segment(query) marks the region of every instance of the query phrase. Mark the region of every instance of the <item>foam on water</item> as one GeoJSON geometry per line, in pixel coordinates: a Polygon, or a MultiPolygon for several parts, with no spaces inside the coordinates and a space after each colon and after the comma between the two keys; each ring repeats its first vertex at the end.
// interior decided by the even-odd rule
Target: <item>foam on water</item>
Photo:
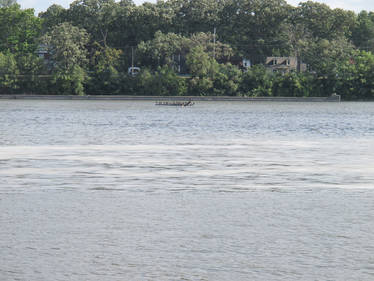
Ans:
{"type": "Polygon", "coordinates": [[[0,148],[0,175],[7,184],[0,186],[2,192],[27,191],[34,190],[35,184],[39,189],[72,188],[83,190],[94,190],[107,188],[132,192],[138,189],[150,191],[186,190],[235,191],[253,190],[258,188],[299,189],[322,188],[372,188],[374,180],[374,154],[368,153],[372,148],[372,141],[365,139],[348,139],[340,140],[323,139],[319,142],[304,140],[293,141],[256,139],[251,141],[245,140],[236,140],[229,143],[220,142],[209,144],[143,145],[29,146],[9,146],[0,148]]]}

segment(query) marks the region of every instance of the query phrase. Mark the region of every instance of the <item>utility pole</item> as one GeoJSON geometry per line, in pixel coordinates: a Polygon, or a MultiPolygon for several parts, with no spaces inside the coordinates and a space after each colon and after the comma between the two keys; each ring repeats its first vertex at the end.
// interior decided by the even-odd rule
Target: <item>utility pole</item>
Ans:
{"type": "Polygon", "coordinates": [[[215,58],[215,52],[216,38],[216,27],[214,27],[214,31],[213,42],[214,43],[213,50],[213,58],[215,58]]]}
{"type": "Polygon", "coordinates": [[[134,72],[134,53],[133,46],[131,47],[132,53],[132,64],[131,73],[133,76],[134,72]]]}
{"type": "Polygon", "coordinates": [[[179,59],[178,71],[180,74],[181,70],[181,55],[179,52],[178,61],[179,59]]]}

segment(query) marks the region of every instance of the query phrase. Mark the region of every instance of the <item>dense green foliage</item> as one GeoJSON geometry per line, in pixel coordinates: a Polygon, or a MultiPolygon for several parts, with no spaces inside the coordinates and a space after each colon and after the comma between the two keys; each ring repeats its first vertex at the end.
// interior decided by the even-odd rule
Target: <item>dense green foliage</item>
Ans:
{"type": "Polygon", "coordinates": [[[346,99],[374,99],[374,12],[363,11],[358,14],[340,9],[332,9],[327,5],[311,1],[303,2],[296,7],[287,4],[286,0],[168,0],[136,6],[131,0],[76,0],[66,9],[58,5],[53,5],[35,17],[33,9],[23,9],[13,0],[0,0],[0,94],[24,93],[81,95],[86,94],[173,95],[283,96],[326,96],[336,92],[346,99]],[[295,57],[307,64],[308,70],[285,73],[273,73],[264,66],[266,58],[272,56],[295,57]],[[240,65],[243,58],[250,59],[253,66],[246,70],[240,65]],[[141,71],[136,75],[128,74],[130,66],[140,67],[141,71]]]}
{"type": "Polygon", "coordinates": [[[0,8],[4,7],[8,7],[16,3],[16,1],[14,0],[0,0],[0,8]]]}

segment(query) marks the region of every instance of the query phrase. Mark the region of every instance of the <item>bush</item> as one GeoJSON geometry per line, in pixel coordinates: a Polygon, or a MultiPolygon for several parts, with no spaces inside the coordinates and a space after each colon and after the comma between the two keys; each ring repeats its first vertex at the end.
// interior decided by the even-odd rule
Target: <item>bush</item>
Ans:
{"type": "Polygon", "coordinates": [[[271,96],[272,92],[273,76],[269,74],[264,66],[260,65],[255,65],[249,70],[243,74],[241,82],[239,89],[241,95],[246,96],[271,96]]]}

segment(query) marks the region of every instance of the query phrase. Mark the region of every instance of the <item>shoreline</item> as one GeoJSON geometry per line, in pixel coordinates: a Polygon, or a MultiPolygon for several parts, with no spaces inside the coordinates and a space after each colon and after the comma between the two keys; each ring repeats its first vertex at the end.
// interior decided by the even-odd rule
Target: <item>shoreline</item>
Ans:
{"type": "Polygon", "coordinates": [[[188,100],[197,101],[232,101],[255,102],[261,101],[280,102],[340,102],[341,98],[340,95],[334,95],[327,97],[242,97],[220,96],[140,96],[118,95],[87,95],[83,96],[67,95],[0,95],[0,100],[11,100],[15,99],[20,100],[112,100],[135,101],[184,101],[188,100]]]}

